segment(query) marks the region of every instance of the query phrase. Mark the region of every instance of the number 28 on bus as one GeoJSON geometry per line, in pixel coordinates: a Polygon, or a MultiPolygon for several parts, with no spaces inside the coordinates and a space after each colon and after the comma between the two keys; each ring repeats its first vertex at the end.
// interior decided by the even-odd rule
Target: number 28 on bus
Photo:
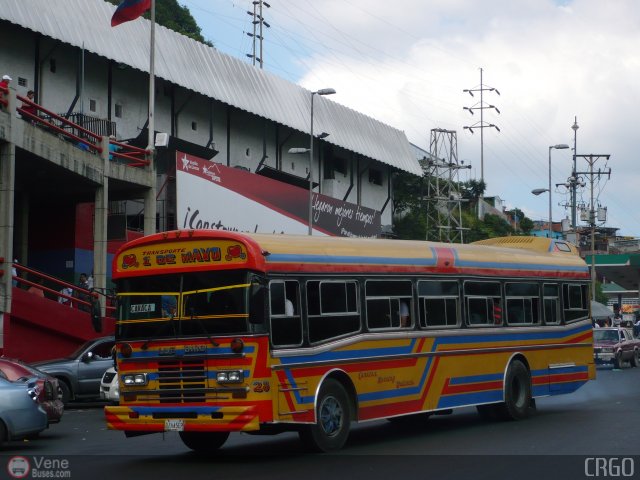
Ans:
{"type": "Polygon", "coordinates": [[[220,448],[231,432],[267,432],[296,431],[309,447],[320,452],[338,449],[345,445],[352,422],[451,412],[454,408],[476,406],[481,416],[521,419],[535,411],[535,398],[572,392],[595,376],[589,306],[589,272],[573,246],[562,241],[530,237],[497,238],[465,245],[412,241],[281,235],[248,234],[211,230],[161,232],[124,245],[114,257],[112,273],[117,289],[116,353],[120,388],[120,405],[105,407],[107,425],[130,436],[176,430],[186,446],[199,452],[220,448]]]}

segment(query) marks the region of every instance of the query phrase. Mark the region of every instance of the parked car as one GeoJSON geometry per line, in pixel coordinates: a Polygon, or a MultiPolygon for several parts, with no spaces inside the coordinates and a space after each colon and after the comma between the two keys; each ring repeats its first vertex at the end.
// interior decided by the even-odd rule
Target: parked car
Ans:
{"type": "Polygon", "coordinates": [[[117,372],[115,368],[111,367],[103,375],[100,387],[100,398],[109,402],[114,403],[119,403],[119,384],[117,372]]]}
{"type": "Polygon", "coordinates": [[[57,378],[62,392],[62,400],[64,405],[73,400],[81,400],[99,399],[99,388],[104,372],[113,365],[112,351],[115,341],[113,336],[107,336],[88,341],[67,358],[33,363],[35,367],[57,378]]]}
{"type": "Polygon", "coordinates": [[[20,361],[6,358],[0,356],[0,369],[9,381],[27,382],[34,379],[38,388],[39,394],[37,399],[47,413],[49,423],[57,423],[60,421],[64,411],[64,405],[61,398],[62,394],[59,385],[59,380],[54,377],[20,361]]]}
{"type": "Polygon", "coordinates": [[[594,338],[594,359],[596,364],[611,364],[616,368],[621,368],[623,362],[630,362],[631,367],[637,367],[640,363],[640,340],[634,338],[631,330],[625,328],[615,327],[606,328],[596,328],[593,330],[594,338]]]}
{"type": "Polygon", "coordinates": [[[3,373],[0,377],[0,445],[4,444],[6,441],[34,437],[47,428],[48,422],[47,414],[41,405],[37,402],[38,388],[34,382],[12,382],[6,379],[3,373]]]}

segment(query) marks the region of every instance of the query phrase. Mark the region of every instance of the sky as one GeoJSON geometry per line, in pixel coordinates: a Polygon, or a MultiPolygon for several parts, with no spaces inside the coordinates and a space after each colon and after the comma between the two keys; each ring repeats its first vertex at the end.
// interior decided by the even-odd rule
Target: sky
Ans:
{"type": "MultiPolygon", "coordinates": [[[[554,222],[570,217],[568,189],[563,186],[572,173],[575,120],[579,126],[575,134],[577,172],[590,172],[590,165],[582,155],[594,155],[593,169],[602,175],[580,175],[586,186],[578,189],[578,204],[590,208],[592,191],[594,208],[607,208],[606,227],[619,228],[618,235],[640,237],[640,213],[635,195],[640,192],[640,169],[636,161],[640,96],[640,2],[634,0],[340,0],[268,0],[262,14],[271,27],[264,31],[263,55],[264,69],[310,90],[333,87],[337,93],[328,98],[406,132],[409,141],[428,151],[432,128],[456,131],[458,160],[472,168],[460,171],[460,181],[484,178],[487,185],[485,196],[499,196],[506,208],[520,208],[532,221],[548,219],[549,193],[533,196],[532,189],[548,188],[550,145],[567,144],[570,149],[551,149],[552,214],[554,222]],[[485,127],[481,162],[480,130],[472,134],[464,126],[481,126],[479,106],[498,108],[484,108],[484,125],[494,124],[501,130],[485,127]],[[495,88],[484,93],[482,105],[477,91],[473,98],[463,89],[495,88]],[[475,108],[473,116],[464,107],[475,108]]],[[[252,32],[252,0],[179,0],[193,15],[205,36],[222,52],[251,63],[252,39],[246,34],[252,32]]]]}

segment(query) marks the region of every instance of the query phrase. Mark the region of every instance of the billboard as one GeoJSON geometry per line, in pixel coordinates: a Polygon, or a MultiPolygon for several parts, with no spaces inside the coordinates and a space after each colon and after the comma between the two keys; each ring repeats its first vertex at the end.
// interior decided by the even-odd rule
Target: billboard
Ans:
{"type": "MultiPolygon", "coordinates": [[[[176,152],[177,223],[180,229],[194,229],[198,228],[260,233],[277,233],[308,234],[308,211],[309,194],[308,190],[243,170],[229,167],[180,152],[176,152]]],[[[312,205],[313,220],[312,225],[314,233],[335,236],[377,237],[381,230],[381,215],[378,211],[313,192],[312,205]]]]}

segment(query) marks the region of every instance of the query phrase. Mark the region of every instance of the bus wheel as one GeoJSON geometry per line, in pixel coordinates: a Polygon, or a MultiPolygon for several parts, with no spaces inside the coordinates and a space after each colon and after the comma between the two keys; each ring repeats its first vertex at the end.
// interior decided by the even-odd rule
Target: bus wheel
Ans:
{"type": "Polygon", "coordinates": [[[181,439],[187,447],[199,453],[212,453],[219,449],[225,442],[229,436],[229,432],[183,432],[185,431],[179,433],[181,439]]]}
{"type": "Polygon", "coordinates": [[[522,362],[518,360],[514,360],[510,365],[507,371],[505,382],[505,400],[502,406],[503,415],[506,419],[517,420],[528,417],[532,409],[531,377],[529,371],[522,362]]]}
{"type": "Polygon", "coordinates": [[[348,394],[340,382],[332,379],[327,379],[321,388],[318,399],[316,417],[316,424],[303,427],[299,434],[304,444],[313,451],[326,452],[338,450],[344,446],[349,434],[351,414],[348,394]]]}

